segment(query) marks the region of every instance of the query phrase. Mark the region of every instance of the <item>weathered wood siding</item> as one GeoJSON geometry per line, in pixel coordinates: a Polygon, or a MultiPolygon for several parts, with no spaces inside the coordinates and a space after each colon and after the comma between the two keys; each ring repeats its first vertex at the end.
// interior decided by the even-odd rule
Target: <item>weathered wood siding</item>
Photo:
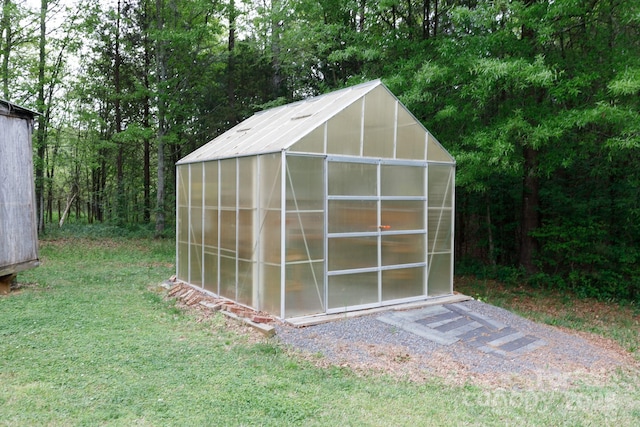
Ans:
{"type": "Polygon", "coordinates": [[[0,102],[0,276],[17,273],[22,270],[38,265],[38,248],[33,167],[32,156],[32,135],[33,117],[28,111],[11,109],[11,105],[0,102]]]}

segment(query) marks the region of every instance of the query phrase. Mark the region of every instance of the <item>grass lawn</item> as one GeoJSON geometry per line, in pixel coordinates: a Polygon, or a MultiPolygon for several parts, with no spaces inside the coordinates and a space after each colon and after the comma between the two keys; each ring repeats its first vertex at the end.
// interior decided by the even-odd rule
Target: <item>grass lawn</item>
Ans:
{"type": "MultiPolygon", "coordinates": [[[[22,288],[8,296],[0,297],[0,426],[133,425],[164,426],[258,426],[352,426],[495,425],[640,425],[640,378],[623,373],[605,385],[584,385],[574,389],[555,391],[497,390],[468,385],[460,387],[448,385],[437,379],[420,385],[377,375],[363,376],[339,367],[320,369],[280,348],[276,341],[254,343],[226,328],[220,315],[203,320],[180,310],[153,287],[173,274],[175,242],[168,240],[78,237],[77,233],[41,241],[41,267],[19,275],[22,288]]],[[[604,335],[617,335],[631,351],[637,344],[637,315],[634,335],[621,331],[628,326],[610,327],[604,335]]]]}

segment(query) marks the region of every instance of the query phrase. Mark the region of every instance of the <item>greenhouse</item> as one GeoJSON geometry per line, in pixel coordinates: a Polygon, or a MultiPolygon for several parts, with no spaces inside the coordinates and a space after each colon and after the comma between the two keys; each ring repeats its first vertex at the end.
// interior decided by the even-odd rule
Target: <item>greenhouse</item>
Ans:
{"type": "Polygon", "coordinates": [[[453,241],[455,160],[380,81],[376,80],[306,100],[259,112],[177,162],[177,280],[282,319],[343,312],[423,300],[453,294],[453,241]]]}

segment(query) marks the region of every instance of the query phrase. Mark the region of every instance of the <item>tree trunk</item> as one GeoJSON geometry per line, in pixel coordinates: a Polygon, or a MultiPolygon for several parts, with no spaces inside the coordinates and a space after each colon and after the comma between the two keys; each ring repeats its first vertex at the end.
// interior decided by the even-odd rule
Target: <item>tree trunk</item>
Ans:
{"type": "MultiPolygon", "coordinates": [[[[158,117],[157,142],[157,154],[158,158],[157,173],[156,223],[155,236],[160,238],[163,234],[165,229],[165,203],[164,146],[164,139],[166,131],[166,98],[167,62],[166,46],[164,41],[161,39],[157,41],[156,53],[157,73],[158,82],[157,86],[158,90],[158,117]]],[[[163,20],[164,7],[163,0],[156,0],[157,25],[158,35],[162,34],[164,27],[164,18],[163,20]]]]}
{"type": "Polygon", "coordinates": [[[235,0],[230,0],[229,5],[228,19],[229,21],[228,44],[227,82],[228,121],[231,126],[235,125],[237,122],[235,103],[236,103],[235,92],[235,59],[234,55],[235,45],[236,16],[237,12],[235,6],[235,0]]]}
{"type": "MultiPolygon", "coordinates": [[[[114,101],[115,119],[115,131],[118,136],[122,131],[122,122],[120,70],[121,66],[120,43],[120,27],[121,1],[118,0],[117,7],[115,41],[114,58],[114,83],[115,97],[114,101]]],[[[117,221],[121,223],[126,223],[124,204],[124,174],[123,170],[124,154],[124,148],[122,140],[118,140],[117,144],[118,148],[116,163],[116,181],[117,185],[116,204],[116,209],[117,221]]]]}
{"type": "Polygon", "coordinates": [[[11,0],[3,0],[2,16],[0,23],[0,35],[5,34],[4,43],[2,47],[2,69],[1,73],[2,83],[2,89],[3,99],[10,100],[9,87],[9,62],[12,46],[12,34],[10,10],[11,6],[11,0]]]}
{"type": "Polygon", "coordinates": [[[537,151],[529,146],[525,146],[524,151],[524,171],[523,184],[522,205],[521,238],[519,260],[520,264],[529,273],[534,273],[536,268],[533,262],[534,256],[537,250],[537,241],[531,234],[539,225],[539,180],[537,175],[538,155],[537,151]]]}
{"type": "MultiPolygon", "coordinates": [[[[44,211],[45,175],[44,177],[45,165],[46,141],[46,116],[43,114],[38,116],[38,130],[36,136],[36,146],[37,158],[35,162],[35,181],[36,199],[38,222],[38,229],[39,233],[45,233],[44,211]]],[[[38,74],[38,94],[37,107],[40,112],[44,114],[45,106],[45,81],[46,41],[46,21],[48,6],[48,0],[41,0],[40,21],[39,55],[38,74]]]]}
{"type": "MultiPolygon", "coordinates": [[[[149,43],[149,23],[148,4],[145,0],[144,7],[143,29],[144,35],[144,68],[145,66],[144,84],[146,92],[144,97],[143,118],[143,127],[147,130],[150,126],[150,106],[151,102],[149,94],[151,90],[149,78],[151,71],[151,47],[149,43]]],[[[150,161],[151,146],[150,141],[145,132],[143,151],[143,180],[144,204],[143,223],[149,223],[151,219],[151,184],[150,161]]]]}

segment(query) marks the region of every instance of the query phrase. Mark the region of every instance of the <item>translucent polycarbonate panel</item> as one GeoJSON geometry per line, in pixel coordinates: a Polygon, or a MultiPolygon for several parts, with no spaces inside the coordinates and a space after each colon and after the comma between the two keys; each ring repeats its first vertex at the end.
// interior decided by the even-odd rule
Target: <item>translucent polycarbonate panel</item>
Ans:
{"type": "Polygon", "coordinates": [[[205,249],[204,258],[204,268],[203,287],[207,290],[216,294],[218,293],[218,258],[217,251],[213,250],[205,249]]]}
{"type": "Polygon", "coordinates": [[[202,246],[199,244],[190,244],[190,270],[189,283],[193,285],[202,286],[202,246]]]}
{"type": "Polygon", "coordinates": [[[286,214],[286,261],[321,260],[324,258],[324,216],[322,212],[295,212],[286,214]]]}
{"type": "Polygon", "coordinates": [[[323,307],[324,291],[323,278],[324,262],[306,262],[308,263],[286,264],[285,305],[285,317],[293,317],[320,313],[324,311],[323,307]]]}
{"type": "Polygon", "coordinates": [[[259,193],[260,201],[260,206],[264,208],[276,209],[280,209],[281,205],[281,168],[282,158],[280,153],[275,154],[263,155],[259,157],[260,167],[260,189],[259,193]]]}
{"type": "Polygon", "coordinates": [[[382,271],[382,300],[387,301],[420,296],[425,294],[425,267],[415,267],[413,268],[407,268],[388,270],[382,271]]]}
{"type": "Polygon", "coordinates": [[[328,233],[335,233],[358,232],[369,232],[378,230],[377,208],[377,202],[369,200],[328,200],[328,233]]]}
{"type": "Polygon", "coordinates": [[[218,208],[218,161],[211,161],[204,163],[205,198],[204,203],[205,206],[209,207],[218,208]]]}
{"type": "Polygon", "coordinates": [[[238,158],[239,189],[238,196],[238,206],[241,208],[253,208],[257,206],[258,189],[257,170],[258,161],[256,156],[238,158]]]}
{"type": "Polygon", "coordinates": [[[436,296],[450,294],[452,293],[451,259],[452,255],[450,254],[437,254],[429,257],[428,284],[428,296],[436,296]]]}
{"type": "Polygon", "coordinates": [[[257,239],[256,241],[257,232],[254,228],[255,215],[257,214],[255,209],[239,209],[238,214],[238,257],[247,260],[253,260],[257,255],[257,239]]]}
{"type": "Polygon", "coordinates": [[[411,196],[416,197],[425,196],[425,166],[392,165],[381,165],[381,196],[411,196]]]}
{"type": "Polygon", "coordinates": [[[237,297],[236,301],[247,306],[253,306],[253,289],[254,269],[257,264],[253,262],[238,260],[237,297]]]}
{"type": "Polygon", "coordinates": [[[381,203],[381,231],[416,230],[421,230],[425,229],[425,208],[426,202],[419,200],[383,200],[381,203]]]}
{"type": "Polygon", "coordinates": [[[454,167],[449,165],[434,165],[432,164],[428,166],[428,203],[429,207],[452,207],[453,201],[453,175],[454,167]]]}
{"type": "Polygon", "coordinates": [[[281,309],[281,270],[280,266],[263,265],[261,272],[261,288],[259,292],[259,303],[257,309],[268,312],[273,314],[280,315],[281,309]]]}
{"type": "Polygon", "coordinates": [[[378,243],[376,235],[368,237],[350,237],[328,238],[328,265],[329,271],[376,267],[378,266],[378,243]]]}
{"type": "MultiPolygon", "coordinates": [[[[180,160],[180,162],[185,163],[226,158],[233,156],[242,156],[278,152],[289,149],[292,143],[298,141],[312,129],[317,128],[336,114],[340,114],[348,106],[361,103],[364,96],[382,84],[380,81],[372,81],[328,94],[287,105],[270,109],[257,113],[180,160]]],[[[337,127],[338,132],[343,128],[342,124],[346,123],[348,128],[352,126],[352,121],[347,118],[341,121],[337,127]]]]}
{"type": "Polygon", "coordinates": [[[428,251],[432,252],[451,251],[451,236],[453,225],[452,213],[450,209],[429,209],[428,218],[428,232],[429,238],[428,251]]]}
{"type": "Polygon", "coordinates": [[[226,159],[219,162],[220,172],[220,207],[236,208],[236,159],[226,159]]]}
{"type": "Polygon", "coordinates": [[[177,167],[177,190],[178,206],[188,206],[189,188],[189,165],[183,165],[177,167]]]}
{"type": "Polygon", "coordinates": [[[207,208],[205,211],[205,217],[203,226],[204,228],[204,245],[212,247],[218,247],[218,209],[207,208]]]}
{"type": "Polygon", "coordinates": [[[290,151],[302,152],[307,153],[324,153],[324,148],[325,126],[321,125],[302,138],[290,148],[290,151]]]}
{"type": "Polygon", "coordinates": [[[296,156],[287,156],[287,210],[322,210],[324,207],[324,159],[320,157],[296,156]]]}
{"type": "Polygon", "coordinates": [[[177,246],[178,253],[177,256],[177,278],[183,281],[188,282],[189,278],[189,245],[183,242],[179,242],[177,246]]]}
{"type": "Polygon", "coordinates": [[[426,262],[425,239],[425,234],[409,234],[405,235],[383,235],[381,243],[382,247],[382,265],[386,266],[395,265],[426,262]]]}
{"type": "Polygon", "coordinates": [[[177,231],[178,233],[177,240],[181,242],[188,242],[189,236],[189,216],[190,216],[188,207],[184,206],[180,206],[177,210],[177,231]]]}
{"type": "Polygon", "coordinates": [[[220,256],[220,295],[227,298],[235,300],[236,296],[236,259],[226,256],[220,256]]]}
{"type": "Polygon", "coordinates": [[[403,108],[398,108],[397,121],[396,154],[396,158],[402,159],[425,160],[426,138],[426,131],[416,120],[412,115],[403,108]]]}
{"type": "Polygon", "coordinates": [[[203,167],[202,163],[198,163],[190,165],[191,172],[190,181],[190,186],[191,198],[190,202],[192,207],[201,207],[203,203],[203,167]]]}
{"type": "Polygon", "coordinates": [[[232,251],[235,255],[236,247],[236,210],[222,210],[219,212],[220,218],[220,247],[232,251]]]}
{"type": "Polygon", "coordinates": [[[363,153],[364,157],[393,158],[394,154],[394,138],[395,130],[396,102],[381,85],[365,96],[363,153]]]}
{"type": "Polygon", "coordinates": [[[451,156],[435,139],[432,135],[428,134],[427,153],[427,160],[434,161],[439,161],[452,162],[453,160],[451,156]]]}
{"type": "Polygon", "coordinates": [[[337,275],[328,277],[328,309],[334,309],[347,308],[347,307],[374,303],[378,302],[378,272],[366,272],[353,274],[337,275]]]}
{"type": "Polygon", "coordinates": [[[261,246],[262,260],[267,263],[280,264],[281,256],[281,211],[273,211],[263,211],[263,217],[260,229],[260,242],[261,246]]]}
{"type": "Polygon", "coordinates": [[[190,241],[193,245],[193,243],[202,244],[203,224],[203,220],[202,215],[203,211],[201,207],[192,206],[190,210],[190,241]]]}
{"type": "Polygon", "coordinates": [[[377,196],[377,164],[337,162],[328,162],[328,195],[346,195],[377,196]]]}
{"type": "Polygon", "coordinates": [[[357,156],[361,155],[361,135],[362,113],[362,100],[357,101],[329,120],[327,124],[327,154],[344,155],[352,155],[357,156]]]}

